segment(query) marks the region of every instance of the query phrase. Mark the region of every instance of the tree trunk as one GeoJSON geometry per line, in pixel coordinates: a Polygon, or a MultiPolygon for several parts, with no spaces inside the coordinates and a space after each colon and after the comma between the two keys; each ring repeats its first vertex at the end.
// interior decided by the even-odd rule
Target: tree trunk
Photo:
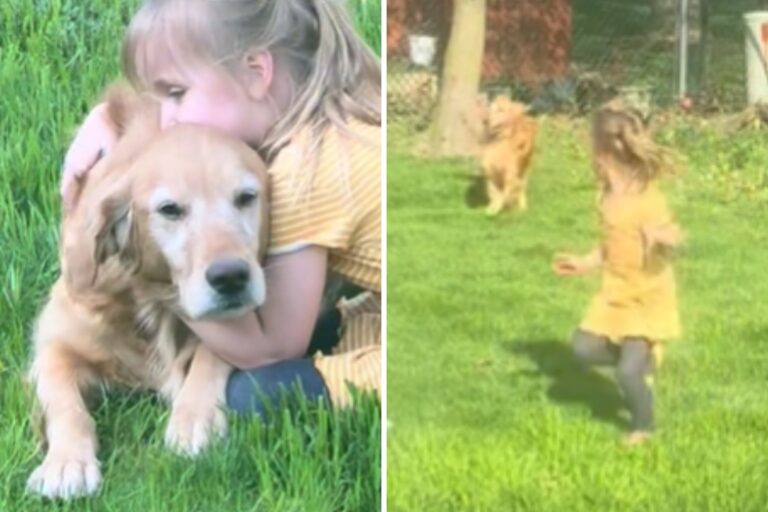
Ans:
{"type": "Polygon", "coordinates": [[[450,37],[447,46],[441,76],[441,88],[437,107],[430,134],[430,148],[435,156],[465,156],[477,154],[477,142],[468,125],[468,118],[476,108],[476,102],[481,75],[485,37],[486,0],[454,0],[454,6],[450,37]]]}

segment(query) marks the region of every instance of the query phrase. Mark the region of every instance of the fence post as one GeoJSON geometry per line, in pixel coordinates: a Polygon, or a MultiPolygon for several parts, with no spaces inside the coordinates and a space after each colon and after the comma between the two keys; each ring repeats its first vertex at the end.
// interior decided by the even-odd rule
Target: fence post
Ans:
{"type": "Polygon", "coordinates": [[[687,95],[687,81],[688,59],[688,0],[680,0],[678,14],[678,50],[679,60],[678,83],[678,99],[684,99],[687,95]]]}

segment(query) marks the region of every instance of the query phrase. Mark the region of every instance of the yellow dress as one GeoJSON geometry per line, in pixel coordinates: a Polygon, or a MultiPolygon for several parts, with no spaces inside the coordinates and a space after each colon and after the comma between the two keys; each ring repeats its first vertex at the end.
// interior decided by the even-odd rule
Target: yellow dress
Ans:
{"type": "Polygon", "coordinates": [[[601,248],[603,261],[602,287],[593,299],[580,326],[584,330],[607,337],[614,343],[628,336],[643,337],[655,343],[675,338],[680,335],[680,323],[678,309],[675,278],[669,255],[662,247],[648,252],[641,230],[642,226],[659,226],[671,222],[672,218],[663,194],[655,183],[651,183],[641,192],[635,195],[600,201],[601,248]]]}
{"type": "Polygon", "coordinates": [[[342,315],[341,339],[332,356],[315,356],[315,365],[323,375],[335,406],[345,406],[351,403],[347,382],[363,389],[380,393],[381,359],[381,164],[380,127],[352,120],[349,134],[332,127],[327,129],[315,151],[309,150],[305,132],[279,152],[270,168],[271,192],[271,214],[269,255],[285,254],[313,245],[328,248],[328,270],[366,289],[365,293],[351,300],[342,300],[338,305],[342,315]],[[304,151],[312,153],[308,158],[304,151]]]}

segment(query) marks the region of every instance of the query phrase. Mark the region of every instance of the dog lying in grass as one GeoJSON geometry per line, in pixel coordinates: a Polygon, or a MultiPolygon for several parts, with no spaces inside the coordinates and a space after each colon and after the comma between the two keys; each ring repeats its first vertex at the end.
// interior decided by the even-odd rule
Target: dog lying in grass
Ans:
{"type": "Polygon", "coordinates": [[[197,340],[182,320],[241,315],[264,302],[266,285],[260,261],[266,248],[268,223],[267,169],[257,154],[244,144],[201,126],[178,126],[159,132],[159,112],[152,101],[118,90],[108,99],[113,122],[125,130],[113,151],[98,163],[72,193],[77,195],[74,208],[63,215],[60,250],[62,272],[38,318],[33,337],[33,358],[29,375],[42,416],[47,454],[28,479],[28,490],[53,498],[66,498],[95,493],[101,482],[95,425],[86,405],[87,392],[102,384],[122,384],[130,388],[155,390],[172,405],[165,437],[166,445],[183,454],[196,455],[213,439],[226,433],[226,417],[222,409],[230,367],[197,340]]]}
{"type": "Polygon", "coordinates": [[[537,131],[537,125],[534,119],[527,115],[525,105],[515,102],[504,96],[497,96],[487,108],[479,102],[476,114],[479,118],[481,129],[479,138],[481,171],[486,183],[486,189],[489,202],[486,211],[489,215],[496,215],[503,210],[514,207],[522,211],[527,210],[527,187],[530,163],[537,131]]]}

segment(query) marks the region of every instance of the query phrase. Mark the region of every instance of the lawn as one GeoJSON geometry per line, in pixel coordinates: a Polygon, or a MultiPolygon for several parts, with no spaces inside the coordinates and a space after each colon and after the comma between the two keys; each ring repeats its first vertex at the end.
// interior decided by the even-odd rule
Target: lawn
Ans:
{"type": "MultiPolygon", "coordinates": [[[[233,418],[228,439],[194,462],[171,454],[161,443],[169,409],[151,396],[110,393],[101,399],[95,411],[101,445],[99,453],[104,479],[100,495],[56,507],[23,491],[27,477],[42,459],[27,417],[31,402],[21,378],[28,364],[31,323],[58,271],[57,251],[59,208],[57,191],[60,165],[70,137],[103,86],[118,74],[118,50],[120,35],[138,1],[17,0],[0,4],[0,259],[0,488],[0,510],[9,512],[42,510],[155,511],[279,510],[290,511],[367,511],[380,509],[380,407],[370,399],[354,410],[338,414],[320,410],[281,415],[269,424],[233,418]]],[[[379,1],[359,0],[356,20],[375,48],[379,48],[379,1]]]]}
{"type": "Polygon", "coordinates": [[[563,250],[588,251],[597,239],[595,196],[585,123],[543,118],[533,166],[527,214],[487,218],[477,203],[471,178],[473,163],[465,160],[419,160],[408,151],[415,136],[401,126],[389,126],[388,169],[388,511],[704,511],[764,511],[768,502],[768,321],[766,256],[768,205],[768,137],[765,131],[724,132],[713,122],[672,117],[658,135],[688,156],[688,169],[681,177],[667,182],[665,189],[689,239],[677,262],[684,336],[671,344],[656,383],[658,435],[649,445],[629,450],[618,445],[628,420],[611,371],[581,371],[567,341],[599,284],[599,276],[565,279],[556,277],[549,268],[553,253],[563,250]]]}

